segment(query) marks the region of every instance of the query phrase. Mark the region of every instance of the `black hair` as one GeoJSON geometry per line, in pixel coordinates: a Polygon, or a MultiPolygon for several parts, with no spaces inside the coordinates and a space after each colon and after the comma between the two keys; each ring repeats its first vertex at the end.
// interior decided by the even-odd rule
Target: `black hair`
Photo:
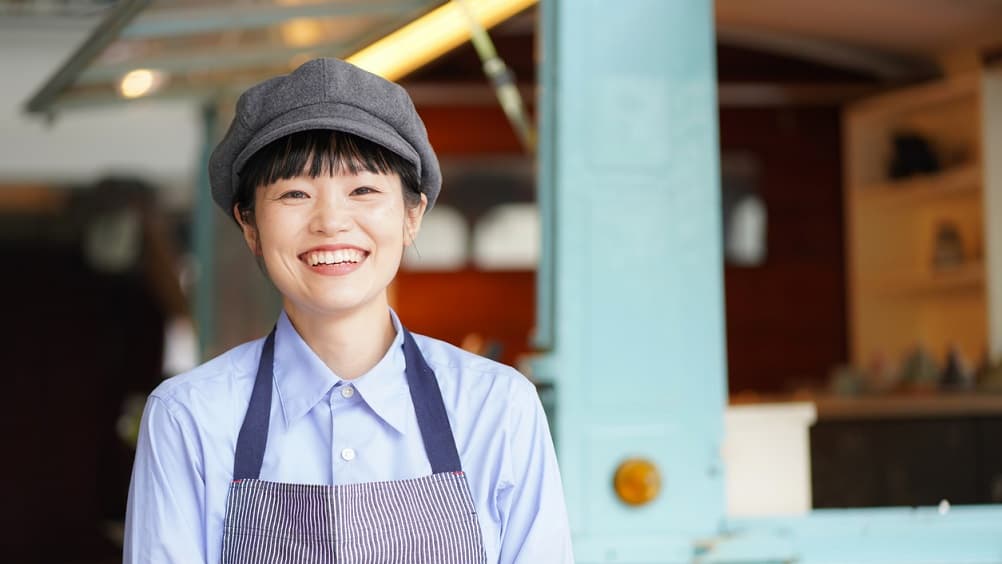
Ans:
{"type": "Polygon", "coordinates": [[[253,225],[256,188],[278,181],[306,175],[312,178],[339,173],[357,174],[363,171],[382,174],[396,173],[401,181],[405,208],[412,209],[421,203],[420,179],[415,166],[402,157],[382,146],[350,133],[330,130],[306,130],[280,138],[268,144],[253,154],[240,171],[237,192],[233,201],[245,222],[253,225]]]}

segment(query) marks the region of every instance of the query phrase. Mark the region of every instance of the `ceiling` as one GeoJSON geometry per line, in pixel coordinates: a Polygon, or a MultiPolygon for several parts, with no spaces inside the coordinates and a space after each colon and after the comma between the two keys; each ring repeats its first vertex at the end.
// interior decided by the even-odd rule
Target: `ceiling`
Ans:
{"type": "MultiPolygon", "coordinates": [[[[34,111],[52,112],[54,108],[118,101],[114,88],[123,74],[136,67],[154,67],[171,73],[171,84],[162,97],[214,96],[225,90],[236,90],[262,77],[280,73],[311,56],[345,56],[447,1],[441,0],[125,0],[108,9],[109,0],[90,0],[82,4],[65,0],[0,0],[0,24],[10,25],[20,17],[55,17],[102,12],[106,17],[80,49],[33,98],[31,106],[34,111]]],[[[889,82],[939,75],[948,56],[960,53],[969,54],[1002,49],[1002,0],[715,0],[718,40],[721,44],[815,62],[834,68],[846,69],[889,82]]]]}
{"type": "MultiPolygon", "coordinates": [[[[285,73],[308,59],[321,56],[346,57],[447,1],[440,0],[123,0],[107,11],[91,35],[28,103],[28,111],[47,113],[67,107],[95,105],[120,102],[118,91],[126,74],[135,69],[155,69],[157,76],[150,79],[166,82],[156,95],[162,98],[212,98],[242,89],[264,77],[285,73]]],[[[4,6],[32,4],[32,2],[0,2],[4,6]]]]}
{"type": "Polygon", "coordinates": [[[1002,0],[745,0],[717,0],[715,8],[718,28],[725,30],[745,30],[801,37],[879,50],[902,55],[929,56],[982,41],[1002,42],[1002,0]]]}
{"type": "Polygon", "coordinates": [[[718,39],[733,45],[803,57],[840,67],[864,71],[889,80],[936,74],[953,60],[1002,46],[1002,0],[753,0],[716,0],[715,9],[718,39]]]}

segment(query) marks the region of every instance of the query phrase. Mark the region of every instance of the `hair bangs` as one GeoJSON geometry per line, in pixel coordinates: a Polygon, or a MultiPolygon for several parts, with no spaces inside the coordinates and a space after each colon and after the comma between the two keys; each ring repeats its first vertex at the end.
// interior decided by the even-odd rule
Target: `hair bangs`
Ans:
{"type": "Polygon", "coordinates": [[[270,143],[252,155],[239,173],[239,180],[235,203],[242,213],[253,212],[254,192],[258,187],[266,186],[278,181],[304,176],[315,178],[325,175],[330,176],[361,173],[388,174],[396,173],[400,178],[404,194],[405,203],[411,208],[421,202],[420,181],[415,166],[402,157],[378,144],[349,133],[330,130],[308,130],[283,137],[270,143]]]}
{"type": "Polygon", "coordinates": [[[247,164],[243,176],[257,179],[255,187],[301,176],[316,178],[322,175],[357,174],[364,172],[388,174],[411,167],[410,163],[385,148],[360,137],[336,131],[324,130],[310,130],[288,136],[275,141],[261,149],[247,164]],[[257,171],[249,170],[258,162],[262,169],[257,171]]]}

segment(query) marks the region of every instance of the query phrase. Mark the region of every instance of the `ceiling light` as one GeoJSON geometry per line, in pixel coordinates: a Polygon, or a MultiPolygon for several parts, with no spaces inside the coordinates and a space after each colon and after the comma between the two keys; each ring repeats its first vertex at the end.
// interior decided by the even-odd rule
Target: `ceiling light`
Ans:
{"type": "MultiPolygon", "coordinates": [[[[347,58],[348,62],[391,80],[396,80],[417,69],[470,39],[471,31],[462,7],[455,2],[449,2],[363,49],[347,58]]],[[[488,29],[535,4],[539,0],[468,0],[469,7],[484,28],[488,29]]]]}
{"type": "Polygon", "coordinates": [[[122,96],[126,98],[136,98],[150,94],[159,89],[165,82],[166,76],[163,72],[149,69],[136,69],[123,76],[119,84],[119,91],[122,96]]]}
{"type": "Polygon", "coordinates": [[[317,44],[323,39],[324,31],[322,25],[316,20],[305,18],[297,18],[288,21],[280,25],[279,32],[285,44],[294,47],[305,47],[317,44]]]}

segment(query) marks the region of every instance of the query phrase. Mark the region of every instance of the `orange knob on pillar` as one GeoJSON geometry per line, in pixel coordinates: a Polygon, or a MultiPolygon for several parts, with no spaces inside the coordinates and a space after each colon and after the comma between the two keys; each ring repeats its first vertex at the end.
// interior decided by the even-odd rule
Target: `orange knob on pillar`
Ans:
{"type": "Polygon", "coordinates": [[[621,500],[628,505],[638,506],[648,503],[657,497],[661,488],[661,478],[657,468],[653,463],[644,459],[634,458],[623,461],[617,469],[614,478],[614,489],[621,500]]]}

